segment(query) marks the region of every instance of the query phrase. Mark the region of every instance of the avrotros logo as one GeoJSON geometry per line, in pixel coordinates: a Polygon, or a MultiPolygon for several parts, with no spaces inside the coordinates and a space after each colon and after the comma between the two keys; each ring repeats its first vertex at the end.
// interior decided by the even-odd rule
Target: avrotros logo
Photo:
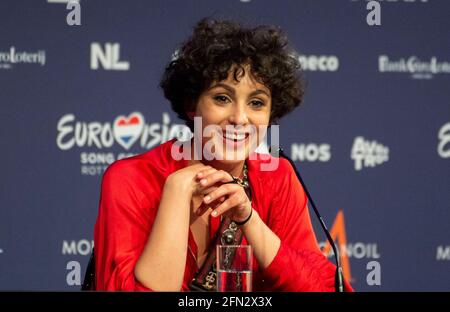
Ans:
{"type": "MultiPolygon", "coordinates": [[[[348,281],[355,282],[355,278],[351,277],[350,263],[350,259],[362,260],[375,259],[380,259],[381,257],[377,243],[369,242],[351,242],[347,241],[347,235],[345,225],[344,214],[342,210],[339,210],[330,231],[330,234],[340,251],[340,256],[344,277],[348,281]]],[[[318,244],[321,248],[323,253],[329,258],[333,257],[331,245],[327,242],[322,242],[318,244]]]]}
{"type": "Polygon", "coordinates": [[[356,171],[360,171],[365,167],[374,167],[388,161],[389,159],[389,148],[376,141],[365,140],[362,136],[359,136],[354,139],[354,141],[351,152],[351,157],[354,161],[354,167],[356,171]]]}
{"type": "Polygon", "coordinates": [[[162,115],[162,122],[157,122],[146,124],[144,116],[139,112],[133,112],[128,115],[121,115],[116,117],[113,122],[109,122],[91,121],[87,122],[78,120],[74,114],[67,114],[62,116],[57,123],[57,130],[56,143],[59,149],[63,151],[71,150],[76,148],[83,150],[80,154],[81,172],[82,175],[101,175],[107,167],[116,160],[135,155],[128,151],[134,146],[138,148],[135,152],[139,153],[150,149],[173,138],[177,138],[181,140],[185,140],[191,137],[191,132],[187,126],[180,124],[171,124],[169,114],[164,112],[162,115]],[[125,150],[117,154],[110,152],[104,152],[104,149],[113,148],[116,143],[125,150]]]}

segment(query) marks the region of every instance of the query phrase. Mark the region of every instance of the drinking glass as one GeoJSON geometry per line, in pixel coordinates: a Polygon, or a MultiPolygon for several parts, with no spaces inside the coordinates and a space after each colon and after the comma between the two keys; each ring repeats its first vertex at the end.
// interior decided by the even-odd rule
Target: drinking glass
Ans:
{"type": "Polygon", "coordinates": [[[228,292],[232,291],[237,292],[248,292],[252,291],[252,249],[250,245],[217,245],[216,249],[217,255],[216,259],[217,279],[217,291],[222,292],[228,292]]]}

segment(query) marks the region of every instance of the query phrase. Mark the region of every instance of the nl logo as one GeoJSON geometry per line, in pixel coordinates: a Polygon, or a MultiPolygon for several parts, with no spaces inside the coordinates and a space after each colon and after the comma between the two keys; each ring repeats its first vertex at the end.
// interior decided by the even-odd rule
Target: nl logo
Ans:
{"type": "Polygon", "coordinates": [[[128,71],[130,68],[130,64],[128,61],[120,60],[120,43],[105,43],[103,47],[99,42],[95,42],[91,43],[90,58],[90,68],[93,70],[98,70],[100,65],[105,70],[113,70],[128,71]]]}

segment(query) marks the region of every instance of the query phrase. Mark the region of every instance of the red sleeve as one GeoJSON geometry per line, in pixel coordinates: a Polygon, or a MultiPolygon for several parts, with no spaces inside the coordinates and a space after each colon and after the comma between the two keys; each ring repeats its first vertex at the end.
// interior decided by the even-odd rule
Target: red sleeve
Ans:
{"type": "Polygon", "coordinates": [[[94,236],[96,268],[96,289],[107,291],[152,291],[138,282],[134,275],[134,268],[148,238],[152,216],[149,208],[149,203],[144,201],[147,197],[140,191],[145,185],[138,168],[130,165],[129,160],[116,162],[108,168],[103,177],[102,182],[98,217],[95,227],[94,236]]]}
{"type": "MultiPolygon", "coordinates": [[[[261,272],[264,281],[262,287],[272,290],[285,291],[334,291],[335,265],[325,258],[318,246],[309,215],[306,195],[291,166],[286,160],[282,159],[280,163],[280,176],[283,181],[279,183],[276,192],[278,196],[273,199],[268,225],[281,240],[281,245],[275,257],[269,266],[261,272]]],[[[345,281],[345,291],[352,291],[351,285],[345,281]]]]}

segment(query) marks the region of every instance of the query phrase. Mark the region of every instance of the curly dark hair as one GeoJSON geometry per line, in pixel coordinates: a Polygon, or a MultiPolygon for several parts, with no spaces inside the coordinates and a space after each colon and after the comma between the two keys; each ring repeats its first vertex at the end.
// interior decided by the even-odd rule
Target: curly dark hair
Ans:
{"type": "Polygon", "coordinates": [[[277,123],[280,118],[295,109],[302,101],[304,93],[304,86],[297,54],[289,47],[287,38],[279,27],[271,26],[258,26],[254,28],[246,28],[235,22],[229,21],[222,21],[206,18],[199,21],[195,27],[193,34],[174,55],[172,60],[165,69],[160,85],[164,92],[165,97],[171,102],[172,109],[177,113],[179,118],[183,119],[189,127],[193,130],[193,121],[187,116],[187,112],[193,111],[201,93],[215,81],[221,81],[227,79],[231,66],[238,65],[232,75],[237,82],[243,71],[243,66],[249,64],[252,75],[271,91],[272,103],[270,118],[270,124],[277,123]]]}

